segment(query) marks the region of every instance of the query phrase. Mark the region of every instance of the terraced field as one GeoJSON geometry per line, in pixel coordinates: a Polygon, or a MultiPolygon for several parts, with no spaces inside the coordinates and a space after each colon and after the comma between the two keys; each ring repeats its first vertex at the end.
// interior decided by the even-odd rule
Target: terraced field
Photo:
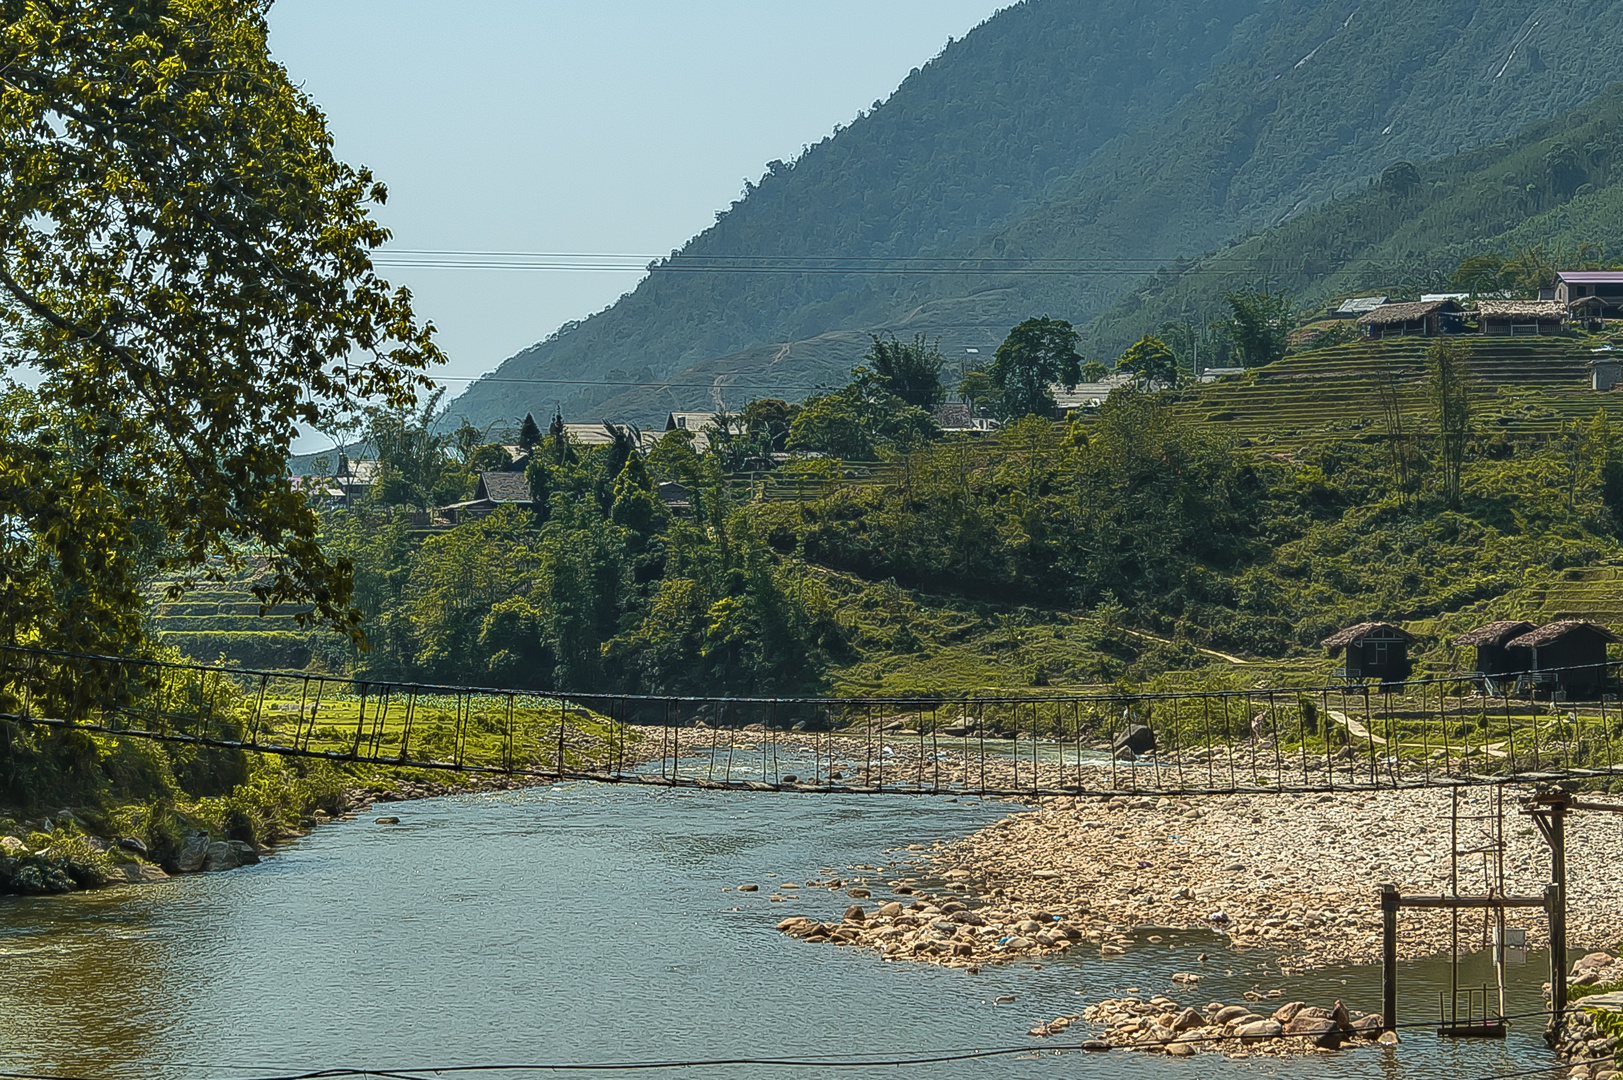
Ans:
{"type": "MultiPolygon", "coordinates": [[[[1338,346],[1295,354],[1278,363],[1192,391],[1178,406],[1186,415],[1236,435],[1264,442],[1297,442],[1353,436],[1380,426],[1382,391],[1394,388],[1404,414],[1420,422],[1426,409],[1423,386],[1427,338],[1400,338],[1338,346]]],[[[1469,349],[1467,363],[1478,390],[1478,419],[1484,431],[1511,434],[1552,434],[1565,421],[1588,421],[1600,407],[1623,421],[1623,393],[1596,393],[1590,389],[1588,365],[1598,341],[1590,337],[1488,338],[1460,337],[1469,349]]]]}
{"type": "Polygon", "coordinates": [[[250,591],[252,577],[199,586],[177,602],[164,599],[167,580],[154,585],[151,620],[160,642],[178,648],[185,657],[208,664],[221,660],[256,669],[303,669],[312,661],[311,632],[300,627],[294,616],[312,609],[287,606],[274,608],[264,616],[259,616],[259,604],[250,591]]]}
{"type": "Polygon", "coordinates": [[[1617,628],[1623,628],[1623,566],[1607,565],[1564,571],[1549,579],[1532,583],[1511,595],[1526,618],[1545,622],[1568,618],[1586,619],[1617,628]]]}

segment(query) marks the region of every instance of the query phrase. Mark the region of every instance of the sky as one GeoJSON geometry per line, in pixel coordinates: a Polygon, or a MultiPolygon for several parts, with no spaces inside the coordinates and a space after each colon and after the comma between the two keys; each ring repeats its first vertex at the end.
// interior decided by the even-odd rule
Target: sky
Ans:
{"type": "MultiPolygon", "coordinates": [[[[994,13],[1008,0],[303,0],[277,0],[270,13],[272,53],[326,113],[340,158],[373,170],[391,192],[378,217],[392,230],[398,250],[665,255],[708,226],[773,159],[788,160],[891,93],[910,72],[994,13]]],[[[599,311],[636,285],[638,273],[412,269],[388,269],[388,279],[411,288],[417,313],[434,323],[450,362],[435,375],[454,397],[474,378],[571,320],[599,311]]]]}

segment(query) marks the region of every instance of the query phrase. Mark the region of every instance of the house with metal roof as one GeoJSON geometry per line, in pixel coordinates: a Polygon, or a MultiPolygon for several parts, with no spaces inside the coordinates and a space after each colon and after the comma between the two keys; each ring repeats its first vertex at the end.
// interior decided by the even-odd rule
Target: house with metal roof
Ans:
{"type": "Polygon", "coordinates": [[[1332,318],[1343,319],[1355,319],[1374,311],[1386,304],[1387,296],[1374,296],[1349,298],[1329,313],[1332,318]]]}
{"type": "Polygon", "coordinates": [[[1563,303],[1573,318],[1590,322],[1623,318],[1623,271],[1563,271],[1557,273],[1554,294],[1555,301],[1563,303]]]}

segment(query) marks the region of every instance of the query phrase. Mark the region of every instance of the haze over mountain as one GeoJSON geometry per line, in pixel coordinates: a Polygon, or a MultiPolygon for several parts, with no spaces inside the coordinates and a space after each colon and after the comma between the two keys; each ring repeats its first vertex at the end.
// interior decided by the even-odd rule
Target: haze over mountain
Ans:
{"type": "MultiPolygon", "coordinates": [[[[1288,220],[1339,194],[1355,193],[1396,160],[1425,161],[1515,136],[1526,124],[1560,115],[1596,97],[1613,78],[1623,34],[1623,0],[1572,5],[1422,0],[1403,6],[1259,0],[1106,5],[1095,0],[1030,0],[998,14],[910,76],[890,99],[789,163],[775,162],[712,227],[655,267],[633,294],[510,359],[451,404],[450,413],[482,424],[561,406],[568,418],[656,421],[668,407],[736,406],[763,394],[795,398],[843,376],[877,328],[939,336],[949,356],[994,346],[1013,323],[1037,313],[1084,323],[1141,286],[1143,275],[1288,220]]],[[[1265,264],[1228,263],[1224,287],[1242,286],[1268,272],[1265,264]]],[[[1108,332],[1092,340],[1099,351],[1118,345],[1108,332]]]]}

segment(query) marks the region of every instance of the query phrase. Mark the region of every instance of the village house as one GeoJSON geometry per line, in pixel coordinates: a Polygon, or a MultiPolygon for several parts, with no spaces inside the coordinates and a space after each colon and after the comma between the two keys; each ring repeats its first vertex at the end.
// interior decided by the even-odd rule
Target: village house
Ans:
{"type": "Polygon", "coordinates": [[[1377,682],[1401,682],[1408,678],[1412,668],[1406,651],[1415,638],[1399,626],[1383,622],[1365,622],[1347,628],[1321,642],[1332,657],[1345,650],[1345,665],[1334,672],[1334,677],[1350,683],[1377,682]]]}
{"type": "Polygon", "coordinates": [[[1557,300],[1526,301],[1522,300],[1480,300],[1478,306],[1479,332],[1491,336],[1553,335],[1564,331],[1568,313],[1566,305],[1557,300]]]}
{"type": "Polygon", "coordinates": [[[978,435],[989,434],[1002,426],[998,420],[974,416],[970,406],[966,403],[945,403],[935,408],[932,418],[937,427],[945,434],[963,434],[978,435]]]}
{"type": "Polygon", "coordinates": [[[369,493],[378,476],[381,463],[374,459],[365,459],[353,460],[341,454],[332,479],[342,495],[343,505],[353,506],[355,501],[369,493]]]}
{"type": "Polygon", "coordinates": [[[486,472],[480,474],[473,499],[442,508],[440,514],[453,526],[486,516],[503,507],[509,506],[529,509],[533,502],[529,481],[524,473],[508,472],[486,472]]]}
{"type": "Polygon", "coordinates": [[[1509,640],[1506,648],[1526,650],[1528,654],[1527,673],[1518,680],[1519,688],[1550,692],[1553,696],[1573,700],[1598,698],[1607,686],[1607,648],[1608,644],[1623,643],[1623,639],[1605,627],[1583,620],[1565,620],[1551,623],[1509,640]]]}
{"type": "Polygon", "coordinates": [[[1455,646],[1475,648],[1475,665],[1473,672],[1489,693],[1499,694],[1502,681],[1531,669],[1531,657],[1524,647],[1511,648],[1508,643],[1535,629],[1535,624],[1522,620],[1509,620],[1488,623],[1454,639],[1455,646]]]}
{"type": "MultiPolygon", "coordinates": [[[[674,411],[668,414],[665,429],[666,433],[679,430],[690,432],[693,436],[693,450],[702,454],[708,449],[711,429],[715,428],[722,414],[713,412],[674,411]]],[[[741,416],[730,416],[726,427],[732,435],[744,435],[748,430],[741,416]]]]}
{"type": "Polygon", "coordinates": [[[1356,322],[1370,339],[1398,336],[1434,336],[1459,333],[1463,330],[1462,310],[1459,304],[1451,299],[1428,302],[1386,304],[1360,317],[1356,322]]]}
{"type": "Polygon", "coordinates": [[[1599,323],[1607,319],[1623,318],[1623,271],[1565,271],[1557,273],[1553,299],[1564,305],[1572,318],[1591,323],[1599,323]]]}
{"type": "Polygon", "coordinates": [[[1387,303],[1387,296],[1380,296],[1356,297],[1345,300],[1336,308],[1329,312],[1329,317],[1337,319],[1357,319],[1378,309],[1387,303]]]}

